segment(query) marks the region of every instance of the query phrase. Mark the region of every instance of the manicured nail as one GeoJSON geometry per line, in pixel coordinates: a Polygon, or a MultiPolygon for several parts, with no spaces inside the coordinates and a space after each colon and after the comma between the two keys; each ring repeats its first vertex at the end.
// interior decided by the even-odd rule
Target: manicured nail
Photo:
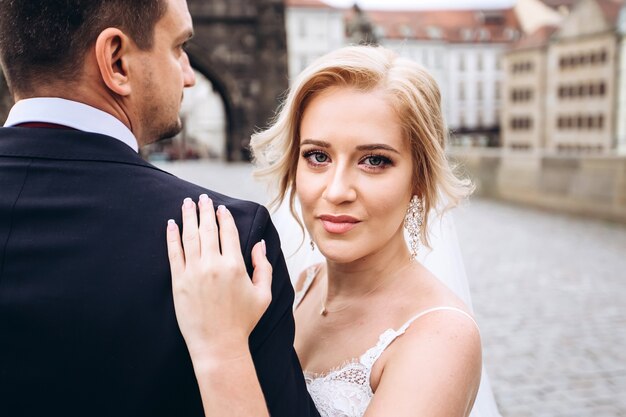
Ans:
{"type": "Polygon", "coordinates": [[[209,202],[210,200],[208,196],[209,195],[203,194],[201,196],[200,194],[199,201],[203,204],[205,204],[209,202]]]}
{"type": "Polygon", "coordinates": [[[193,202],[191,198],[186,198],[185,197],[183,206],[188,209],[193,208],[193,202]]]}
{"type": "Polygon", "coordinates": [[[262,239],[261,244],[262,242],[262,247],[264,256],[268,255],[267,254],[267,250],[266,243],[264,239],[262,239]]]}
{"type": "Polygon", "coordinates": [[[225,206],[221,205],[219,205],[217,210],[219,214],[227,214],[228,212],[227,208],[225,206]]]}
{"type": "Polygon", "coordinates": [[[169,219],[168,222],[168,230],[174,231],[175,229],[176,231],[176,224],[175,220],[171,219],[169,219]]]}

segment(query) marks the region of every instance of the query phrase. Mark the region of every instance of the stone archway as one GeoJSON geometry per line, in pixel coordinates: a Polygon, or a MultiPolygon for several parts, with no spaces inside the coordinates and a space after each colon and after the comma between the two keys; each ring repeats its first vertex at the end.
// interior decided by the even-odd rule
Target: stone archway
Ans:
{"type": "Polygon", "coordinates": [[[194,21],[195,36],[189,43],[187,50],[193,67],[206,76],[223,99],[227,120],[227,160],[249,160],[248,145],[251,134],[256,130],[266,127],[279,104],[279,99],[288,87],[287,55],[283,0],[188,0],[189,9],[194,21]]]}

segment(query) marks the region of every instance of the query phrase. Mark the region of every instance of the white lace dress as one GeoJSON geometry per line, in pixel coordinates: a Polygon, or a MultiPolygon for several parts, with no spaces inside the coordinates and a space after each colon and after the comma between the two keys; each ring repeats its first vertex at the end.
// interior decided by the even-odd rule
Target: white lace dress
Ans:
{"type": "MultiPolygon", "coordinates": [[[[349,360],[346,364],[323,375],[317,375],[305,371],[304,374],[308,390],[319,412],[321,417],[362,417],[366,410],[374,394],[370,384],[370,377],[373,366],[384,351],[394,340],[403,334],[414,321],[425,315],[435,311],[450,310],[458,312],[474,320],[469,314],[455,307],[441,306],[423,311],[413,317],[397,330],[389,329],[381,334],[376,345],[369,349],[360,357],[349,360]]],[[[294,309],[300,304],[308,291],[317,273],[318,268],[314,266],[307,269],[305,281],[301,290],[296,294],[294,309]]]]}

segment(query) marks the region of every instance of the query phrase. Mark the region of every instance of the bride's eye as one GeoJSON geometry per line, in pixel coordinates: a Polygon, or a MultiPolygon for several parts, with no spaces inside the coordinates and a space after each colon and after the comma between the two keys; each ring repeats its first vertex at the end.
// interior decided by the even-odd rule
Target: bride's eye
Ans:
{"type": "Polygon", "coordinates": [[[382,169],[387,167],[393,164],[391,160],[385,156],[379,155],[368,155],[362,159],[360,163],[361,163],[370,169],[382,169]]]}
{"type": "Polygon", "coordinates": [[[323,152],[319,151],[308,151],[303,153],[303,157],[313,166],[319,166],[328,163],[330,159],[328,155],[323,152]]]}
{"type": "Polygon", "coordinates": [[[369,160],[369,164],[373,166],[379,166],[383,164],[384,162],[383,158],[382,158],[378,156],[371,156],[373,157],[368,157],[367,160],[369,160]]]}

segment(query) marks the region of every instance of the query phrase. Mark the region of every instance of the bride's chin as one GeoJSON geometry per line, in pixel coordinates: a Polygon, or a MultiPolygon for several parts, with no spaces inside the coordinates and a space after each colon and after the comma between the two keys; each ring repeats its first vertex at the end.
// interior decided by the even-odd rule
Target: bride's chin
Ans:
{"type": "Polygon", "coordinates": [[[328,262],[340,264],[348,264],[356,261],[364,257],[364,253],[356,248],[354,244],[326,244],[322,243],[318,245],[319,250],[328,262]]]}

